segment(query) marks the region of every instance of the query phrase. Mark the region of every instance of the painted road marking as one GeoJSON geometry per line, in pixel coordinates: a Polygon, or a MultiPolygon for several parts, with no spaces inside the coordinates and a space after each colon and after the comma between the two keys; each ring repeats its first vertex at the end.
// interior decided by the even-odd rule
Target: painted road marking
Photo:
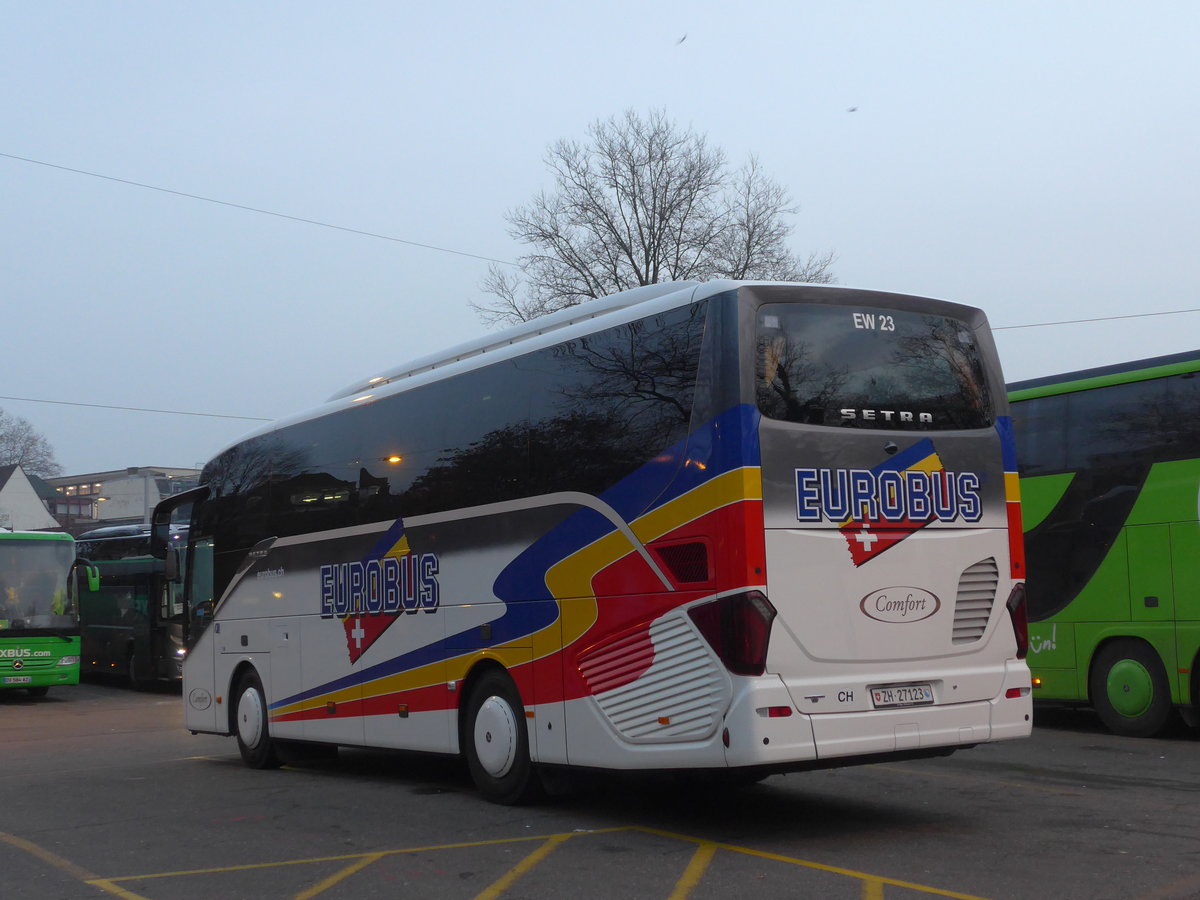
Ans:
{"type": "Polygon", "coordinates": [[[295,900],[309,900],[345,879],[365,868],[372,863],[384,857],[386,853],[375,853],[364,857],[323,880],[312,887],[296,895],[295,900]]]}
{"type": "Polygon", "coordinates": [[[477,896],[475,900],[495,900],[519,878],[546,858],[555,849],[574,835],[570,834],[561,834],[552,836],[535,851],[477,896]]]}
{"type": "Polygon", "coordinates": [[[523,876],[548,859],[555,850],[569,840],[621,833],[640,833],[696,845],[694,854],[669,895],[667,900],[687,900],[704,879],[718,851],[742,855],[835,875],[860,881],[862,900],[882,900],[886,886],[956,900],[987,900],[979,896],[887,877],[775,853],[642,826],[626,826],[546,835],[444,844],[229,866],[105,877],[99,876],[25,839],[0,832],[0,841],[31,854],[76,879],[126,900],[149,900],[117,884],[124,882],[151,882],[156,880],[335,862],[348,863],[344,867],[293,896],[292,900],[311,900],[384,858],[414,854],[538,842],[539,846],[477,896],[474,900],[497,900],[523,876]]]}
{"type": "Polygon", "coordinates": [[[145,900],[147,899],[122,888],[108,883],[108,879],[102,879],[72,862],[30,841],[4,832],[0,832],[0,841],[24,851],[79,881],[98,887],[125,900],[145,900]]]}
{"type": "Polygon", "coordinates": [[[700,883],[712,860],[717,850],[717,845],[706,841],[700,843],[683,875],[676,884],[675,889],[667,900],[685,900],[700,883]]]}

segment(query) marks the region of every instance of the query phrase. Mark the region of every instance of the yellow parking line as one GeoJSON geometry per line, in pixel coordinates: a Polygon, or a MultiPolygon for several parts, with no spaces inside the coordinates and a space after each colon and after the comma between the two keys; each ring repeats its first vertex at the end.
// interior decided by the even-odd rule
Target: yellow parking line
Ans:
{"type": "MultiPolygon", "coordinates": [[[[354,853],[256,863],[249,863],[218,867],[109,877],[105,880],[114,882],[158,879],[223,873],[289,866],[296,866],[317,863],[360,860],[365,857],[376,856],[380,857],[447,850],[546,840],[546,835],[488,840],[413,847],[367,853],[354,853]]],[[[591,831],[587,833],[604,833],[608,831],[625,830],[616,828],[591,831]]]]}
{"type": "Polygon", "coordinates": [[[87,883],[126,900],[149,900],[147,898],[111,883],[108,879],[97,878],[89,881],[87,883]]]}
{"type": "Polygon", "coordinates": [[[698,884],[707,870],[717,849],[717,844],[705,841],[700,843],[692,859],[667,900],[686,900],[698,884]]]}
{"type": "MultiPolygon", "coordinates": [[[[987,900],[981,897],[857,871],[740,846],[717,842],[712,845],[717,848],[754,857],[766,859],[853,878],[866,882],[875,882],[882,886],[889,885],[919,892],[961,900],[987,900]]],[[[697,843],[703,843],[700,839],[658,829],[640,826],[630,826],[628,830],[639,831],[671,839],[697,843]]]]}
{"type": "Polygon", "coordinates": [[[541,862],[555,849],[572,836],[570,833],[553,835],[540,847],[524,859],[476,897],[475,900],[495,900],[524,874],[541,862]]]}
{"type": "Polygon", "coordinates": [[[293,900],[309,900],[377,861],[386,857],[444,850],[465,849],[540,841],[541,845],[474,899],[479,900],[496,900],[521,877],[543,861],[559,846],[578,834],[595,835],[623,832],[639,832],[697,845],[697,849],[668,900],[686,900],[706,875],[717,849],[852,878],[862,882],[862,900],[883,900],[885,885],[956,900],[986,900],[981,897],[737,845],[723,843],[643,826],[618,826],[577,832],[431,845],[370,852],[218,867],[111,877],[100,877],[24,839],[0,832],[0,840],[36,856],[75,878],[127,900],[148,900],[118,886],[120,882],[223,873],[328,862],[348,862],[345,867],[297,895],[293,900]]]}
{"type": "Polygon", "coordinates": [[[309,900],[374,862],[386,856],[386,852],[379,852],[364,857],[323,880],[310,888],[296,895],[292,900],[309,900]]]}
{"type": "Polygon", "coordinates": [[[125,900],[147,900],[138,895],[111,884],[76,864],[28,840],[0,831],[0,840],[28,853],[58,869],[76,880],[98,887],[125,900]]]}

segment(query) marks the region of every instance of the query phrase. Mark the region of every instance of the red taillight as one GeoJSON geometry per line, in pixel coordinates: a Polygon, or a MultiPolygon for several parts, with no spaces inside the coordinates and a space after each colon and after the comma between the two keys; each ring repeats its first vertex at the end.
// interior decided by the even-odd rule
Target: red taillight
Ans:
{"type": "Polygon", "coordinates": [[[761,592],[752,591],[722,598],[691,608],[689,614],[697,628],[731,673],[743,675],[760,675],[764,673],[771,625],[777,612],[761,592]]]}
{"type": "Polygon", "coordinates": [[[1026,600],[1025,586],[1022,582],[1015,585],[1006,603],[1012,623],[1017,646],[1017,658],[1022,660],[1026,657],[1029,643],[1027,607],[1026,600]]]}

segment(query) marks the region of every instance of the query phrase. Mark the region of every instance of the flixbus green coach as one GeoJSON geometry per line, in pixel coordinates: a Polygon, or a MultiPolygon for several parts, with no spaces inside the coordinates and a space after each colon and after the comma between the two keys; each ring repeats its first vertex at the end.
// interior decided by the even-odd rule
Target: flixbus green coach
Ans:
{"type": "Polygon", "coordinates": [[[77,684],[79,680],[80,640],[78,612],[71,575],[76,558],[74,538],[66,533],[0,532],[0,689],[23,688],[36,698],[45,695],[51,686],[77,684]]]}
{"type": "Polygon", "coordinates": [[[1200,350],[1009,384],[1009,394],[1018,448],[1026,549],[1030,642],[1028,658],[1035,680],[1035,699],[1089,702],[1112,731],[1133,737],[1158,734],[1178,708],[1189,724],[1197,724],[1200,697],[1200,350]]]}

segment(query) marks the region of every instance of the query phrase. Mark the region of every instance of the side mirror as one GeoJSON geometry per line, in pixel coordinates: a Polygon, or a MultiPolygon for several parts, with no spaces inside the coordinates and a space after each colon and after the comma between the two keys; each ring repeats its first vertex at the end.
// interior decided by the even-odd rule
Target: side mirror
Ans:
{"type": "Polygon", "coordinates": [[[78,557],[75,561],[74,566],[83,571],[87,579],[88,591],[94,593],[99,591],[100,587],[100,573],[98,567],[94,565],[88,560],[82,557],[78,557]]]}
{"type": "Polygon", "coordinates": [[[179,549],[175,546],[168,546],[166,549],[166,554],[164,562],[164,574],[165,578],[168,583],[176,584],[180,583],[180,570],[179,549]]]}
{"type": "Polygon", "coordinates": [[[180,507],[200,501],[207,496],[209,488],[205,485],[169,497],[161,502],[155,507],[151,517],[151,555],[158,559],[167,559],[167,550],[171,543],[171,534],[170,529],[173,513],[180,507]]]}

